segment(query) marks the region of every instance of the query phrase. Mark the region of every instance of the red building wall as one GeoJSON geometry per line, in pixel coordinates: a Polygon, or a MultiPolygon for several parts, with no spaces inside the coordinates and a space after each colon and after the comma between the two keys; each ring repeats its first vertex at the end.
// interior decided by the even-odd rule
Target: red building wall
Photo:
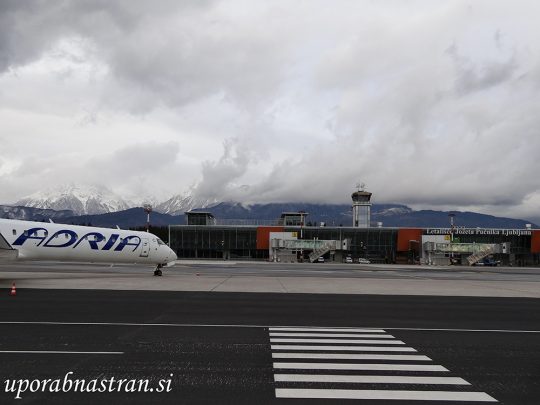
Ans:
{"type": "Polygon", "coordinates": [[[403,228],[398,230],[397,247],[397,252],[405,252],[409,250],[409,240],[415,240],[421,243],[423,231],[422,229],[414,228],[403,228]]]}
{"type": "Polygon", "coordinates": [[[256,247],[258,250],[269,249],[269,236],[271,232],[283,232],[285,227],[277,226],[262,226],[257,228],[256,247]]]}
{"type": "Polygon", "coordinates": [[[534,230],[532,231],[531,242],[531,253],[535,254],[536,253],[540,253],[540,231],[536,230],[534,230]]]}

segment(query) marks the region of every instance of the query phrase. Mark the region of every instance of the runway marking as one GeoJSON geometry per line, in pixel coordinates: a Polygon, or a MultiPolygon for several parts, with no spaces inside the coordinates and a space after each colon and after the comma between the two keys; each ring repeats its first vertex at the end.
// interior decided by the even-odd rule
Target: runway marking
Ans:
{"type": "Polygon", "coordinates": [[[301,327],[303,328],[297,327],[270,327],[269,330],[273,332],[276,331],[299,332],[303,331],[318,332],[354,332],[359,333],[357,332],[366,333],[382,333],[386,332],[382,329],[375,329],[353,328],[321,328],[301,327]]]}
{"type": "Polygon", "coordinates": [[[15,354],[84,354],[107,355],[123,355],[125,352],[102,352],[96,351],[98,352],[78,351],[31,351],[11,350],[0,350],[0,353],[15,354]]]}
{"type": "Polygon", "coordinates": [[[396,327],[391,327],[389,328],[384,328],[387,330],[393,330],[416,331],[431,331],[454,332],[469,332],[480,333],[484,332],[491,333],[529,333],[536,334],[540,333],[540,330],[515,330],[507,329],[509,330],[499,329],[471,329],[449,328],[418,328],[396,327]]]}
{"type": "Polygon", "coordinates": [[[385,339],[394,339],[394,336],[385,334],[386,335],[372,334],[359,334],[337,333],[333,334],[329,333],[305,333],[287,332],[283,333],[275,332],[271,332],[269,336],[276,337],[323,337],[346,338],[362,338],[385,339]]]}
{"type": "Polygon", "coordinates": [[[271,338],[270,341],[272,343],[331,343],[364,344],[368,344],[401,345],[406,344],[399,340],[372,340],[338,339],[320,339],[300,338],[296,339],[284,338],[271,338]]]}
{"type": "Polygon", "coordinates": [[[440,372],[446,374],[450,372],[446,367],[436,364],[427,356],[416,354],[382,354],[373,352],[403,351],[416,352],[415,348],[390,346],[405,343],[382,331],[383,335],[368,335],[380,339],[371,341],[382,346],[362,346],[357,344],[364,342],[363,335],[348,333],[346,328],[333,328],[333,332],[321,333],[311,333],[314,329],[295,327],[294,333],[279,333],[286,328],[273,327],[269,329],[269,339],[271,343],[285,342],[296,343],[287,345],[271,344],[273,364],[276,398],[335,399],[396,400],[417,401],[498,402],[485,392],[451,391],[403,389],[412,385],[424,385],[471,386],[466,380],[455,376],[440,376],[440,372]],[[317,384],[344,384],[364,384],[358,389],[346,389],[317,387],[317,384]],[[389,373],[394,375],[353,375],[354,371],[374,371],[378,374],[389,373]],[[305,335],[321,337],[318,339],[297,338],[305,335]],[[327,345],[325,343],[351,343],[352,345],[327,345]],[[285,374],[282,370],[295,370],[295,374],[285,374]],[[319,345],[305,345],[297,343],[324,343],[319,345]],[[287,334],[289,338],[274,338],[287,334]],[[366,360],[366,363],[353,363],[359,360],[366,360]],[[391,385],[398,389],[387,389],[391,385]],[[299,359],[299,362],[285,360],[299,359]],[[311,374],[312,370],[319,373],[311,374]]]}
{"type": "Polygon", "coordinates": [[[277,359],[330,359],[373,360],[387,360],[410,361],[432,361],[429,357],[422,355],[398,355],[376,354],[372,354],[330,353],[272,353],[272,358],[277,359]]]}
{"type": "Polygon", "coordinates": [[[472,385],[464,379],[457,377],[430,377],[408,376],[399,376],[355,375],[332,375],[310,374],[275,374],[274,378],[276,382],[313,382],[336,383],[351,383],[374,384],[414,384],[437,385],[472,385]]]}
{"type": "Polygon", "coordinates": [[[271,345],[271,350],[291,350],[314,351],[350,351],[373,352],[416,352],[416,349],[409,347],[400,347],[372,346],[348,346],[314,345],[281,345],[271,345]]]}
{"type": "Polygon", "coordinates": [[[387,371],[421,371],[444,372],[449,372],[444,366],[435,365],[397,364],[362,364],[340,363],[292,363],[274,362],[272,366],[276,369],[295,369],[318,370],[360,370],[364,371],[368,370],[387,371]]]}
{"type": "Polygon", "coordinates": [[[494,402],[498,402],[493,398],[484,392],[467,392],[445,391],[408,391],[386,390],[354,390],[332,389],[300,389],[296,388],[288,389],[277,388],[275,391],[277,398],[296,398],[313,399],[317,398],[328,399],[360,399],[389,400],[452,401],[494,402]]]}
{"type": "MultiPolygon", "coordinates": [[[[15,325],[19,324],[26,325],[62,325],[85,326],[119,326],[150,327],[201,327],[216,328],[220,327],[235,328],[289,328],[289,326],[262,325],[254,324],[200,324],[166,323],[144,323],[122,322],[68,322],[46,321],[0,321],[0,325],[15,325]]],[[[415,331],[432,331],[455,332],[502,333],[525,333],[540,334],[540,330],[484,329],[442,328],[423,328],[401,327],[386,327],[382,330],[415,331]]],[[[308,331],[314,329],[311,327],[305,327],[301,329],[308,331]]],[[[345,332],[353,328],[344,328],[339,330],[345,332]]],[[[302,327],[292,326],[295,328],[300,328],[302,327]]]]}

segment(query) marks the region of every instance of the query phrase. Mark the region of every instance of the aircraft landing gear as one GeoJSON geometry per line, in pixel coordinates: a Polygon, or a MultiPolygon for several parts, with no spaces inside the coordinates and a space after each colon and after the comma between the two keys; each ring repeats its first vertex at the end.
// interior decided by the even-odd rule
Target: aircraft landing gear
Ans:
{"type": "Polygon", "coordinates": [[[162,265],[160,264],[158,264],[154,272],[154,276],[162,276],[162,269],[161,271],[162,265]]]}

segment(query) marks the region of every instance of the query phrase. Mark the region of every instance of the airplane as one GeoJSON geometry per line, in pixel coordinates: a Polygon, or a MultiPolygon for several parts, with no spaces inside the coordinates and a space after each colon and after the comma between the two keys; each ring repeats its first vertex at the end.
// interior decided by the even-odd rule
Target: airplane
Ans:
{"type": "Polygon", "coordinates": [[[154,234],[146,232],[72,225],[57,224],[51,221],[47,223],[7,219],[0,219],[0,259],[17,260],[45,260],[75,262],[149,264],[156,265],[154,276],[162,276],[162,267],[174,264],[177,257],[173,250],[169,247],[154,234]]]}

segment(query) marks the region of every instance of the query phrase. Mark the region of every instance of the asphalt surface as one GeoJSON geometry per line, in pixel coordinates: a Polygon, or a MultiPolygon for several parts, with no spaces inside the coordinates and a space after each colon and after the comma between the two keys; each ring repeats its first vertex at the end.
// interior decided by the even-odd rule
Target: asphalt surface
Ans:
{"type": "Polygon", "coordinates": [[[35,404],[111,403],[126,404],[332,404],[336,403],[383,404],[470,404],[496,400],[500,403],[522,405],[540,403],[540,300],[532,298],[446,297],[427,296],[233,293],[30,289],[20,288],[13,298],[6,289],[0,296],[0,403],[35,404]],[[148,387],[158,389],[160,380],[171,392],[65,392],[24,392],[17,401],[14,392],[5,392],[5,381],[17,379],[62,379],[70,371],[72,379],[149,379],[148,387]],[[371,399],[341,400],[334,397],[386,397],[391,395],[409,400],[371,399]],[[296,395],[328,398],[289,399],[284,397],[296,395]],[[389,356],[423,356],[415,360],[389,356]],[[450,377],[454,383],[443,382],[439,377],[450,377]],[[415,400],[418,395],[433,400],[415,400]],[[380,337],[375,341],[364,335],[380,337]]]}
{"type": "Polygon", "coordinates": [[[19,287],[28,288],[181,291],[286,293],[413,295],[452,296],[519,297],[540,298],[540,268],[441,267],[394,265],[367,265],[336,263],[295,264],[256,262],[249,263],[214,261],[181,261],[176,266],[164,269],[164,277],[152,277],[153,268],[147,266],[123,265],[110,267],[105,265],[41,262],[0,263],[0,288],[7,288],[15,281],[19,287]]]}
{"type": "MultiPolygon", "coordinates": [[[[163,269],[166,276],[188,271],[201,273],[203,275],[221,276],[226,275],[268,277],[307,277],[334,278],[369,278],[376,277],[382,279],[429,279],[450,280],[461,279],[487,281],[527,281],[540,282],[540,268],[512,267],[489,267],[405,265],[394,265],[331,263],[280,263],[256,262],[202,261],[178,261],[175,266],[163,269]]],[[[111,266],[103,264],[22,261],[20,262],[0,262],[0,278],[2,273],[12,271],[27,272],[84,274],[89,272],[97,274],[149,274],[153,273],[153,267],[141,265],[127,265],[123,264],[111,266]]]]}

